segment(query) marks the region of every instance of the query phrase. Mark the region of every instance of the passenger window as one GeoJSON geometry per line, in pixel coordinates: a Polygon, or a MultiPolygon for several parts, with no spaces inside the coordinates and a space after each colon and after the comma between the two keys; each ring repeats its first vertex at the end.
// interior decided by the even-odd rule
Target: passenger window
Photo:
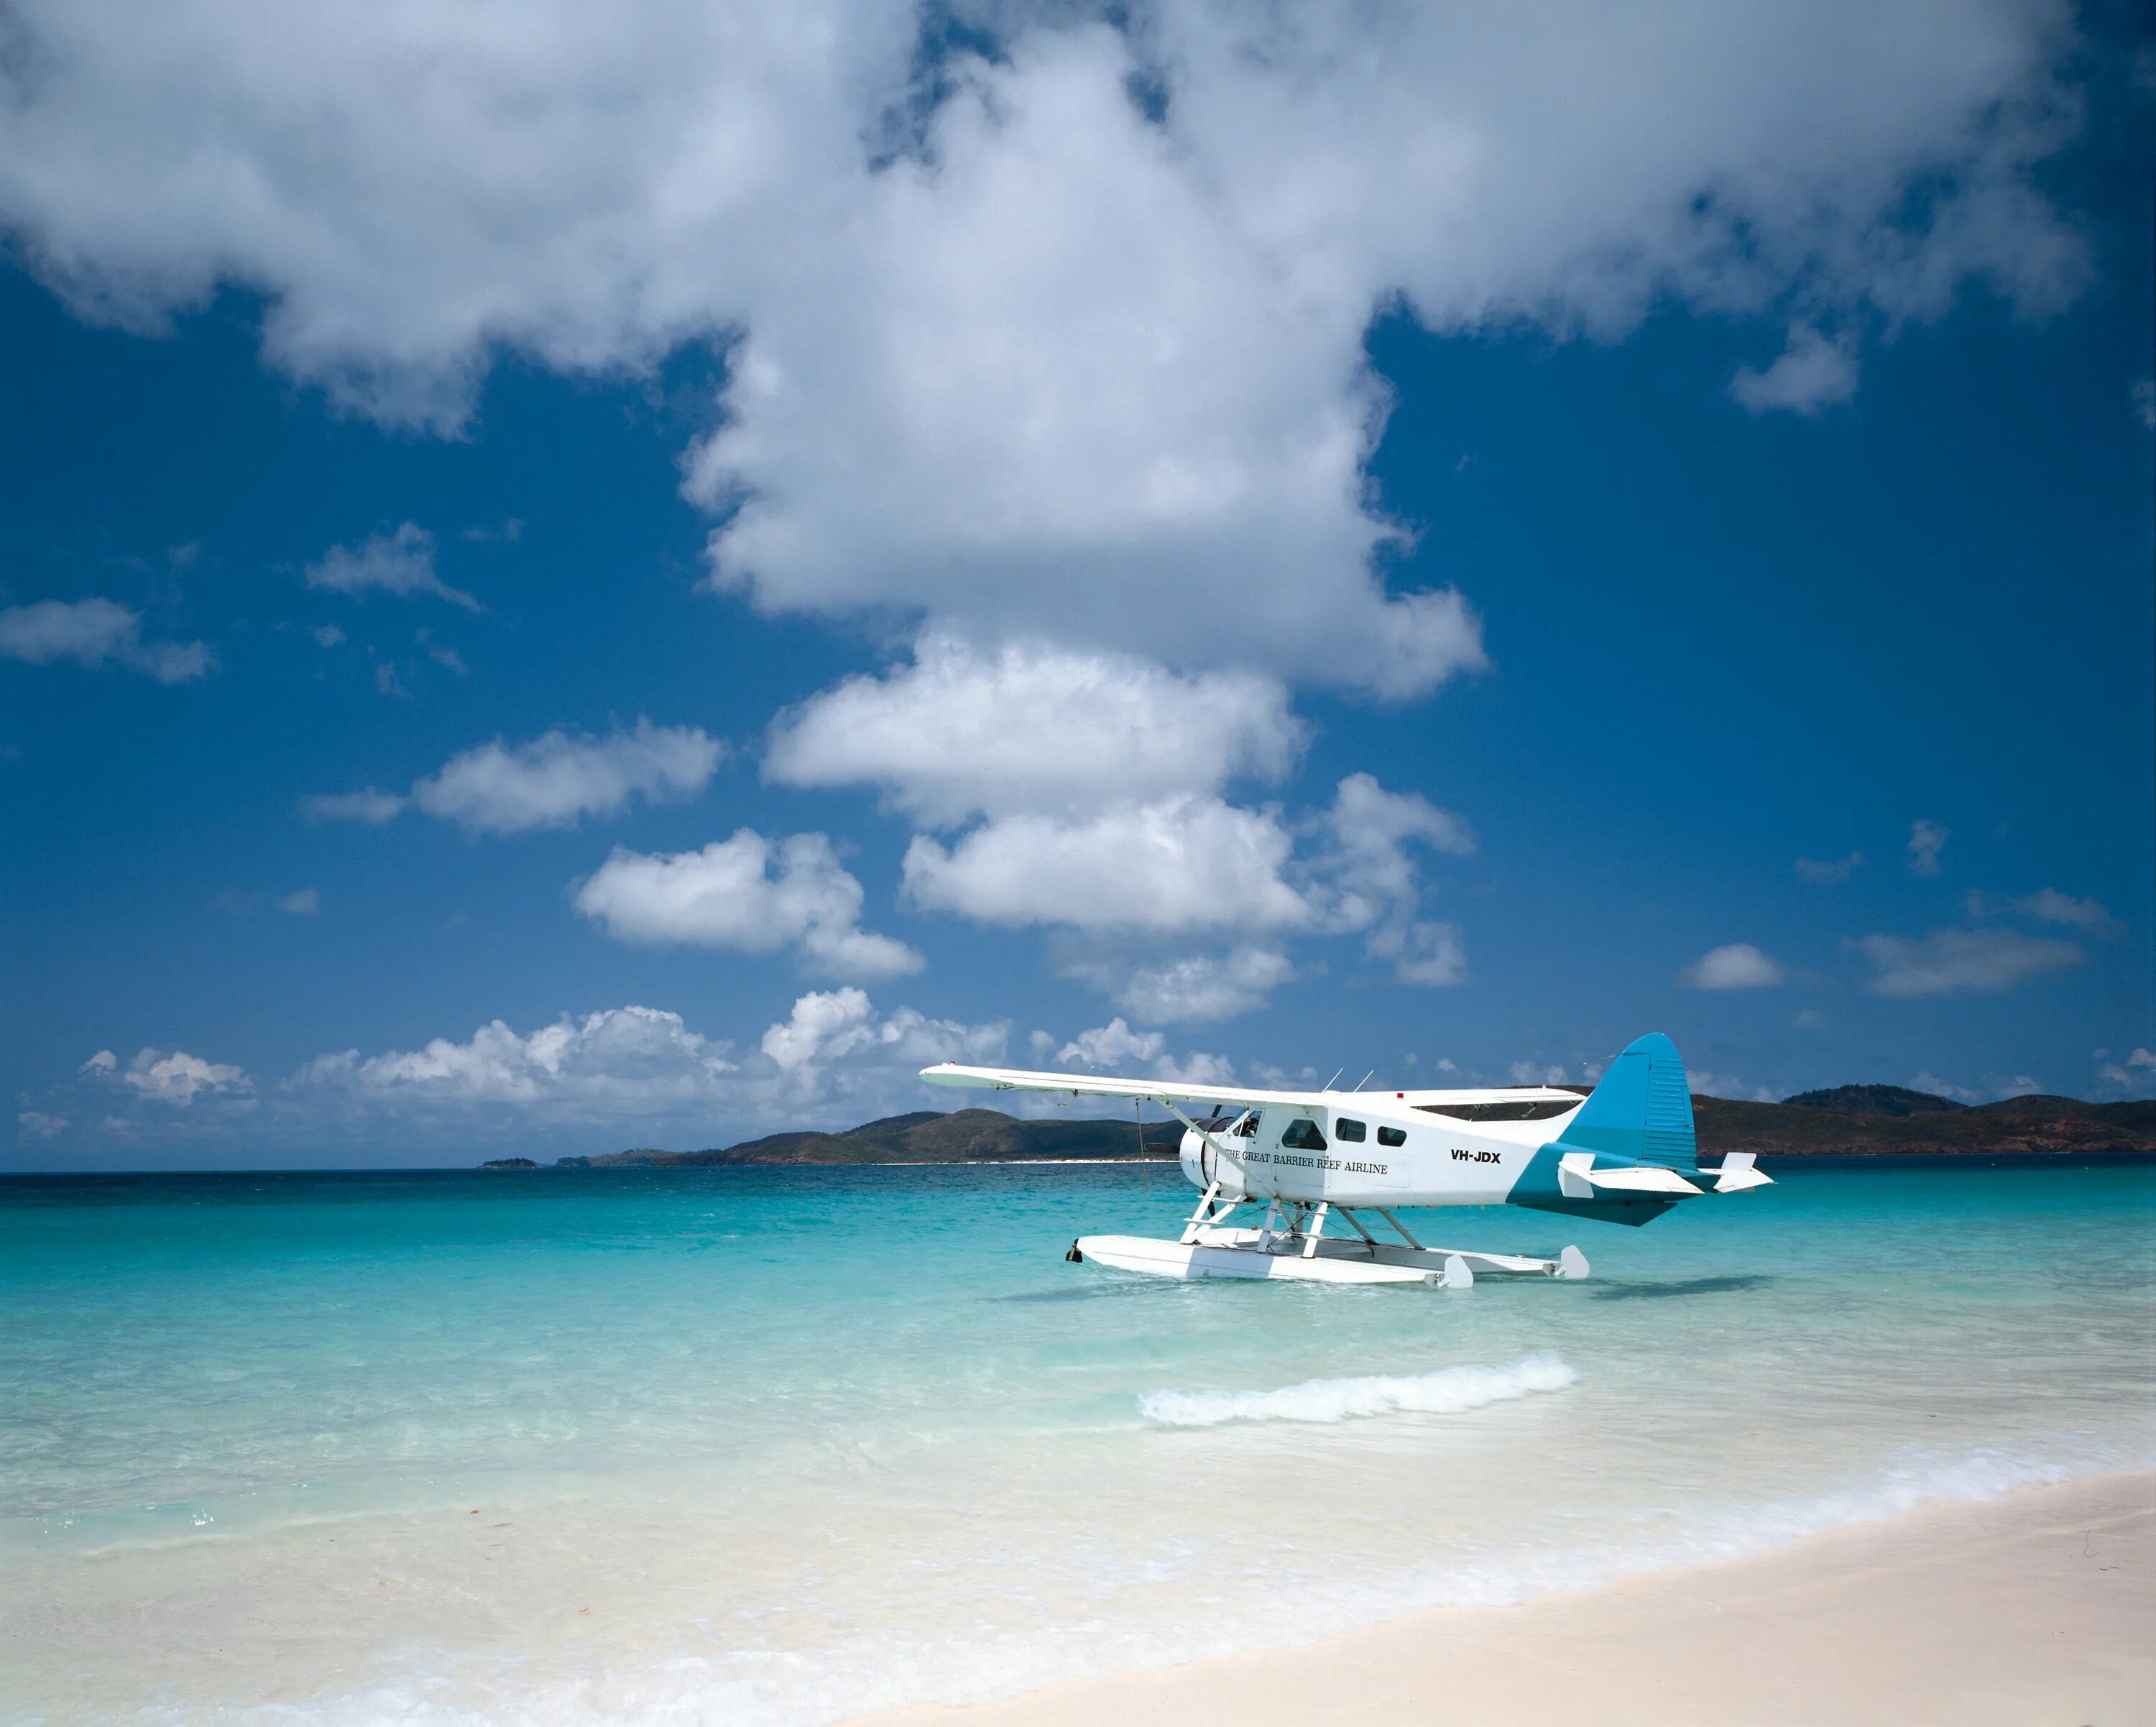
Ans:
{"type": "Polygon", "coordinates": [[[1336,1118],[1334,1135],[1339,1141],[1361,1143],[1365,1140],[1367,1132],[1366,1124],[1362,1121],[1351,1118],[1336,1118]]]}
{"type": "Polygon", "coordinates": [[[1282,1134],[1281,1144],[1285,1148],[1300,1150],[1322,1151],[1327,1148],[1327,1142],[1315,1122],[1308,1118],[1296,1118],[1282,1134]]]}
{"type": "Polygon", "coordinates": [[[1399,1147],[1404,1144],[1406,1136],[1404,1130],[1398,1128],[1381,1126],[1378,1131],[1378,1141],[1380,1145],[1389,1147],[1399,1147]]]}

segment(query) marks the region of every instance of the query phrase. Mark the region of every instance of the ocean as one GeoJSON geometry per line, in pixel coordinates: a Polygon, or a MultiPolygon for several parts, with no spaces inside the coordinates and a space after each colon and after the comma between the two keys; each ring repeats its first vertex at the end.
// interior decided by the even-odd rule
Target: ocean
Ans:
{"type": "Polygon", "coordinates": [[[965,1700],[1110,1670],[1292,1645],[1438,1603],[1507,1601],[1656,1568],[1773,1550],[1833,1526],[2156,1461],[2156,1167],[1895,1166],[1785,1163],[1771,1190],[1694,1203],[1638,1231],[1507,1210],[1413,1214],[1424,1242],[1544,1253],[1577,1241],[1595,1268],[1586,1283],[1483,1281],[1471,1291],[1147,1281],[1062,1260],[1079,1232],[1173,1233],[1196,1197],[1169,1165],[12,1178],[0,1182],[0,1722],[818,1724],[907,1700],[965,1700]]]}

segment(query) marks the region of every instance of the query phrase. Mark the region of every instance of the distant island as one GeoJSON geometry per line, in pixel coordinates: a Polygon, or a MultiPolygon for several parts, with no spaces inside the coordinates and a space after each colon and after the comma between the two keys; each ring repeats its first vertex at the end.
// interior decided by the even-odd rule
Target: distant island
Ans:
{"type": "MultiPolygon", "coordinates": [[[[1848,1085],[1799,1094],[1776,1104],[1693,1095],[1700,1153],[1709,1160],[1733,1151],[1777,1159],[1816,1154],[1919,1155],[2156,1154],[2156,1100],[2097,1103],[2036,1094],[1977,1106],[1890,1085],[1848,1085]]],[[[884,1118],[840,1133],[805,1131],[777,1133],[726,1148],[680,1151],[647,1148],[557,1160],[552,1168],[566,1169],[725,1166],[1001,1163],[1133,1159],[1140,1155],[1138,1130],[1132,1119],[1023,1119],[973,1107],[950,1113],[922,1111],[884,1118]]],[[[1183,1129],[1173,1121],[1146,1123],[1144,1156],[1174,1158],[1183,1129]]],[[[542,1168],[527,1157],[491,1159],[480,1167],[505,1172],[542,1168]]]]}

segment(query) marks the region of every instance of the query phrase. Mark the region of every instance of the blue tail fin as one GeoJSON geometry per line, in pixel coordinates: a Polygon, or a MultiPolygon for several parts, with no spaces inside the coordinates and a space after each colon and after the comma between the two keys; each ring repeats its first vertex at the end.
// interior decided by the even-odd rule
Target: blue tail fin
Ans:
{"type": "Polygon", "coordinates": [[[1669,1037],[1655,1032],[1638,1038],[1614,1059],[1576,1115],[1563,1128],[1559,1144],[1568,1148],[1616,1155],[1691,1172],[1697,1170],[1697,1142],[1687,1080],[1681,1057],[1669,1037]]]}

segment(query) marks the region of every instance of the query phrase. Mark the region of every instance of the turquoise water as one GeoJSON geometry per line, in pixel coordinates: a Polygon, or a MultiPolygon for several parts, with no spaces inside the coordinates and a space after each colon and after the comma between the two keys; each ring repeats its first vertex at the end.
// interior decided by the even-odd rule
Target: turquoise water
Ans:
{"type": "Polygon", "coordinates": [[[2150,1462],[2156,1430],[2156,1168],[1802,1167],[1764,1192],[1694,1204],[1637,1232],[1507,1210],[1417,1215],[1425,1241],[1540,1253],[1578,1240],[1595,1265],[1588,1283],[1483,1282],[1467,1293],[1139,1280],[1060,1259],[1080,1231],[1170,1232],[1194,1196],[1168,1170],[1104,1167],[20,1179],[0,1194],[0,1719],[816,1723],[909,1699],[978,1697],[1111,1668],[1301,1642],[1440,1601],[1509,1600],[1655,1567],[1772,1549],[1832,1524],[2150,1462]]]}

